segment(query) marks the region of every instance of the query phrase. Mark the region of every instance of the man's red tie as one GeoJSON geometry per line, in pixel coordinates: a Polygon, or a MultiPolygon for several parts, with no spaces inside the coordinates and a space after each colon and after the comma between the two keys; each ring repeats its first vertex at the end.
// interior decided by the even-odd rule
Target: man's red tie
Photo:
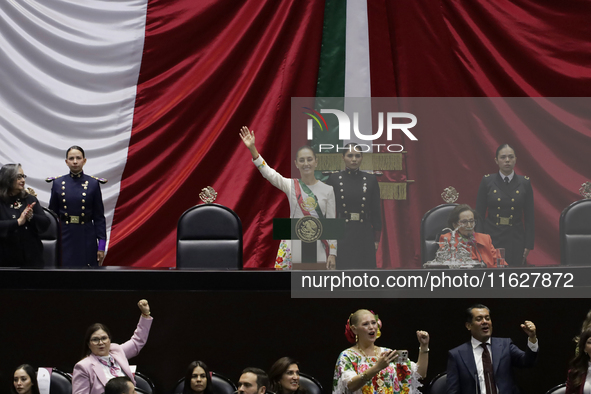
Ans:
{"type": "Polygon", "coordinates": [[[493,367],[489,350],[486,343],[481,343],[483,344],[479,345],[483,347],[482,360],[486,389],[486,394],[497,394],[497,390],[494,375],[493,367]]]}

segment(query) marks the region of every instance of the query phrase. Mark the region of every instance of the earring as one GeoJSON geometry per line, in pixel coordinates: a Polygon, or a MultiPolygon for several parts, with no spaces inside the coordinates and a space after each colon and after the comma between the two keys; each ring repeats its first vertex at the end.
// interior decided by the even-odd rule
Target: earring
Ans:
{"type": "Polygon", "coordinates": [[[355,334],[355,341],[357,344],[358,340],[358,336],[359,335],[355,334]]]}

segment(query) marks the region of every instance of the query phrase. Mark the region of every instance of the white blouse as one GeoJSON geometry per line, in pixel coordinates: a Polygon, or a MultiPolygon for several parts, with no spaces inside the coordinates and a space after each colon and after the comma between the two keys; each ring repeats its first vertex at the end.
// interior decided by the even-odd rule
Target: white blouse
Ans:
{"type": "MultiPolygon", "coordinates": [[[[253,162],[260,172],[263,177],[276,187],[281,190],[287,195],[290,207],[290,218],[301,218],[305,216],[297,200],[294,183],[296,180],[284,177],[268,165],[261,155],[253,162]]],[[[307,185],[317,198],[320,209],[325,218],[336,218],[336,207],[334,191],[332,187],[320,181],[312,185],[307,185]]],[[[301,241],[295,240],[291,242],[292,258],[292,262],[301,262],[301,241]]],[[[319,240],[317,243],[317,257],[319,261],[326,261],[326,255],[322,244],[319,240]]],[[[327,240],[330,248],[329,254],[337,255],[337,244],[336,240],[327,240]]],[[[316,211],[310,211],[312,216],[317,216],[316,211]]]]}

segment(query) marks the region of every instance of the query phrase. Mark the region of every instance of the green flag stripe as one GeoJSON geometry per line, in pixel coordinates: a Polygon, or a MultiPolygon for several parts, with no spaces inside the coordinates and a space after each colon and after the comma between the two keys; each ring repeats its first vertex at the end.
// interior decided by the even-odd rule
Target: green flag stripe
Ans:
{"type": "Polygon", "coordinates": [[[345,65],[346,23],[346,16],[347,2],[342,0],[326,0],[325,5],[323,31],[316,97],[344,97],[345,65]]]}
{"type": "MultiPolygon", "coordinates": [[[[319,67],[315,106],[318,111],[323,108],[344,109],[344,102],[339,106],[335,106],[335,100],[330,100],[330,104],[322,97],[344,97],[345,85],[345,57],[346,35],[346,18],[347,2],[343,0],[325,0],[325,6],[322,42],[319,67]]],[[[329,116],[326,120],[329,129],[324,133],[314,128],[313,148],[318,152],[320,144],[330,144],[335,145],[339,144],[338,135],[338,122],[334,116],[329,116]]]]}

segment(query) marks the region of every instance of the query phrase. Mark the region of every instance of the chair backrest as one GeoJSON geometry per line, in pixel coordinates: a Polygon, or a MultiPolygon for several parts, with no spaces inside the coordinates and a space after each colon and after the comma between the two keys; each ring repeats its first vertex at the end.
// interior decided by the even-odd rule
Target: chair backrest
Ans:
{"type": "Polygon", "coordinates": [[[561,265],[591,265],[591,226],[591,199],[585,199],[573,203],[563,210],[559,221],[560,237],[561,261],[561,265]]]}
{"type": "Polygon", "coordinates": [[[310,375],[300,372],[300,386],[304,388],[308,394],[323,394],[324,391],[322,386],[318,380],[310,375]]]}
{"type": "Polygon", "coordinates": [[[446,375],[447,377],[446,371],[435,376],[431,381],[429,385],[429,394],[444,394],[447,392],[446,375]]]}
{"type": "Polygon", "coordinates": [[[447,222],[450,214],[457,205],[458,204],[442,204],[430,210],[423,216],[420,229],[421,249],[421,259],[423,264],[434,259],[435,258],[438,247],[436,236],[442,233],[443,229],[448,227],[447,222]]]}
{"type": "Polygon", "coordinates": [[[44,267],[49,268],[54,268],[61,265],[60,258],[60,249],[59,251],[60,243],[59,241],[60,237],[60,231],[58,219],[54,213],[48,209],[43,207],[44,212],[50,221],[49,227],[43,232],[39,234],[41,240],[43,245],[43,253],[44,267]]]}
{"type": "Polygon", "coordinates": [[[566,392],[566,383],[562,383],[552,388],[545,393],[547,394],[565,394],[566,392]]]}
{"type": "Polygon", "coordinates": [[[149,377],[148,377],[144,374],[136,370],[135,374],[136,388],[138,388],[145,392],[147,394],[152,394],[155,390],[155,386],[149,377]]]}
{"type": "MultiPolygon", "coordinates": [[[[229,379],[224,376],[219,374],[215,372],[212,372],[212,383],[214,394],[234,394],[237,389],[236,385],[229,379]]],[[[173,389],[173,394],[182,394],[184,389],[185,382],[185,378],[183,378],[178,381],[174,390],[173,389]]]]}
{"type": "Polygon", "coordinates": [[[71,378],[68,374],[61,371],[53,367],[50,379],[50,394],[72,394],[72,382],[71,378]]]}
{"type": "Polygon", "coordinates": [[[208,269],[242,269],[243,238],[241,221],[233,210],[218,204],[201,204],[193,207],[184,212],[179,219],[177,227],[177,268],[208,269]]]}

